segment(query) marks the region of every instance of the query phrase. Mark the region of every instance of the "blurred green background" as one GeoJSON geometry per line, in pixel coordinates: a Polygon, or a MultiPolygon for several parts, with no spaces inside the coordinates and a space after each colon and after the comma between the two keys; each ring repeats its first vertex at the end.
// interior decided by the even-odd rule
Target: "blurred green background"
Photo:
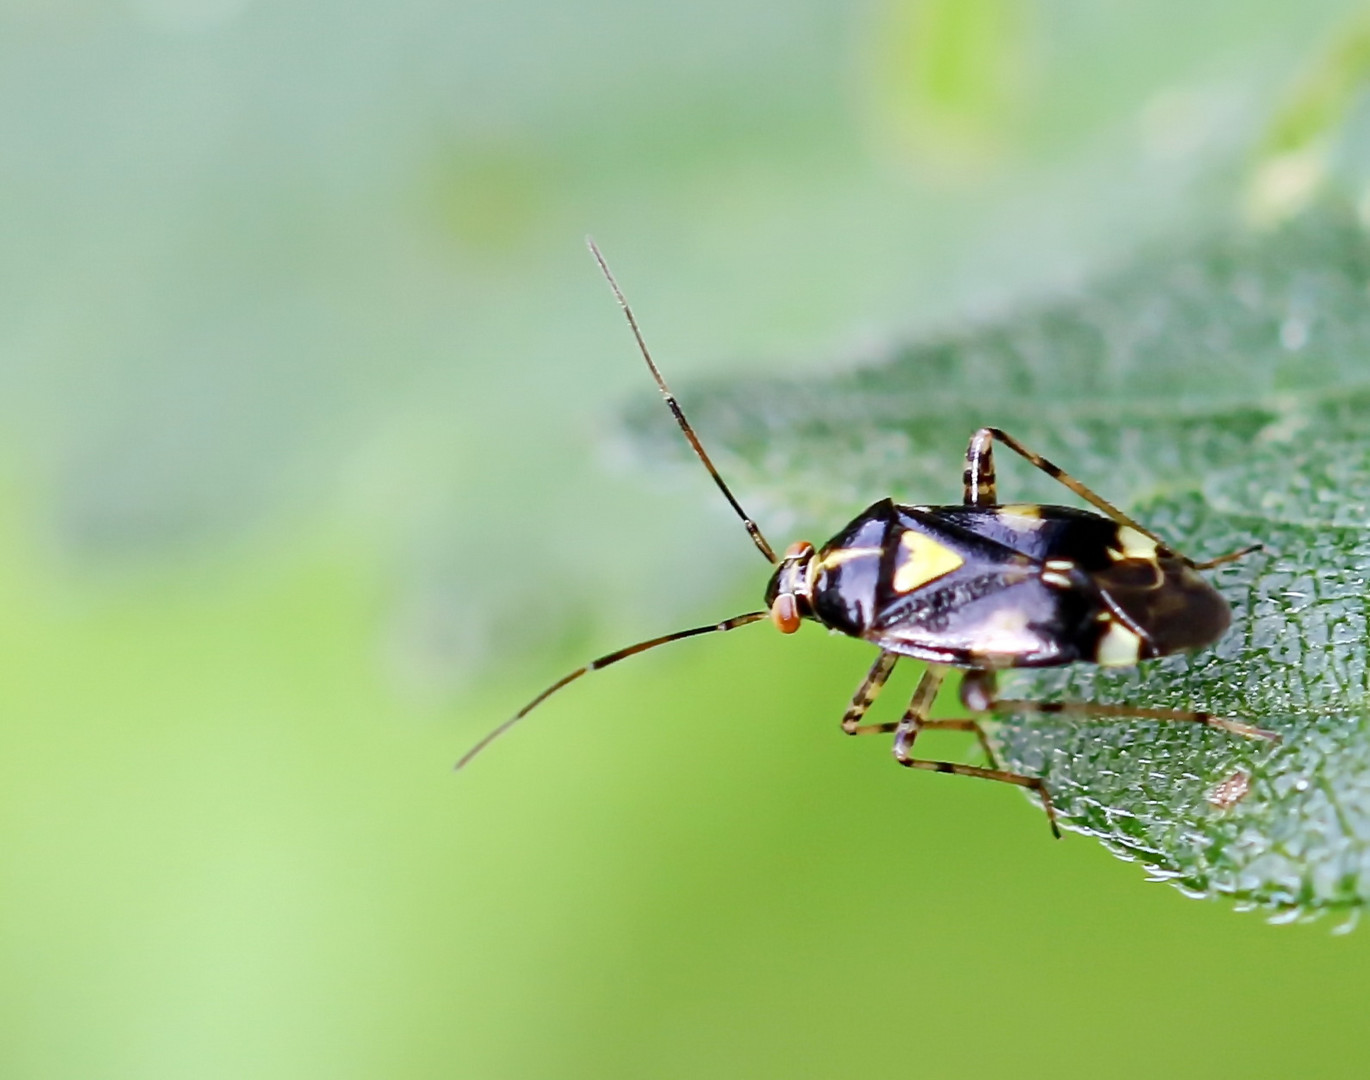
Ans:
{"type": "Polygon", "coordinates": [[[234,0],[8,0],[0,9],[0,957],[0,1076],[8,1078],[369,1078],[1365,1075],[1370,938],[1266,923],[1150,884],[1080,836],[1052,844],[1040,815],[1015,791],[899,771],[882,743],[842,740],[836,721],[869,656],[858,643],[753,630],[679,646],[579,684],[458,778],[448,769],[470,742],[552,678],[600,650],[755,606],[764,575],[741,530],[697,469],[643,473],[614,426],[617,409],[648,386],[619,315],[581,244],[588,231],[604,245],[686,407],[692,375],[854,363],[886,343],[1054,293],[1131,251],[1235,214],[1275,116],[1365,15],[1345,0],[1086,3],[1053,0],[703,1],[687,6],[602,0],[368,4],[234,0]]]}

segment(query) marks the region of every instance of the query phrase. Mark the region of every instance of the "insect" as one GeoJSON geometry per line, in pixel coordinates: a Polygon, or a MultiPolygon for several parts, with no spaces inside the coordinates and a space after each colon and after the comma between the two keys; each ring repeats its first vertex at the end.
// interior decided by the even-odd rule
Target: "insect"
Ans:
{"type": "Polygon", "coordinates": [[[930,709],[950,669],[962,669],[960,701],[971,713],[1029,712],[1199,723],[1247,737],[1276,740],[1279,736],[1249,724],[1203,712],[1086,702],[1038,702],[997,698],[996,672],[1010,668],[1059,666],[1079,662],[1116,666],[1214,644],[1230,626],[1229,605],[1199,573],[1259,550],[1259,544],[1200,563],[1187,558],[1093,491],[998,428],[982,427],[970,437],[963,476],[963,501],[955,505],[902,505],[885,498],[870,506],[820,548],[801,540],[778,555],[722,479],[655,363],[630,306],[593,240],[589,247],[623,312],[641,354],[682,434],[774,570],[765,591],[765,609],[643,641],[600,657],[560,678],[488,734],[459,760],[458,770],[550,696],[584,675],[670,642],[767,620],[784,634],[794,634],[805,620],[872,643],[880,651],[840,720],[847,735],[893,734],[893,756],[902,766],[1004,782],[1037,792],[1054,835],[1060,835],[1050,794],[1040,778],[994,768],[913,757],[914,742],[923,730],[973,731],[992,764],[995,758],[979,719],[929,719],[930,709]],[[1099,512],[1061,506],[998,503],[993,450],[997,441],[1057,481],[1099,512]],[[900,721],[885,723],[861,722],[900,658],[923,660],[927,666],[900,721]]]}

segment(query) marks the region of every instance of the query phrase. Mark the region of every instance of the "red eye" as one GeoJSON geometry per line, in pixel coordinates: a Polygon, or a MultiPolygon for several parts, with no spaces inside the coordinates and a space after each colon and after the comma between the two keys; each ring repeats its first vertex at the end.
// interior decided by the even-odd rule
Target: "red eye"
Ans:
{"type": "Polygon", "coordinates": [[[801,622],[795,597],[787,593],[782,593],[776,597],[771,607],[770,615],[775,626],[784,634],[792,634],[799,629],[801,622]]]}
{"type": "Polygon", "coordinates": [[[814,549],[812,544],[806,541],[797,541],[789,546],[786,550],[784,556],[784,560],[790,560],[797,559],[811,555],[814,549]]]}

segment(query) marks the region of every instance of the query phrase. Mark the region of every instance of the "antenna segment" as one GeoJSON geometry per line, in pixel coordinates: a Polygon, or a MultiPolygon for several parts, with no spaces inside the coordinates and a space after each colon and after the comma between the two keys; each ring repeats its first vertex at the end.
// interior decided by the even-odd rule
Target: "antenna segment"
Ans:
{"type": "Polygon", "coordinates": [[[719,623],[682,630],[622,648],[596,659],[566,675],[542,691],[510,718],[489,732],[456,763],[455,770],[460,770],[488,746],[554,693],[586,674],[600,669],[632,656],[680,639],[713,632],[723,632],[767,618],[770,612],[762,611],[736,616],[719,623]]]}
{"type": "Polygon", "coordinates": [[[622,309],[642,355],[668,407],[691,447],[731,506],[742,521],[757,548],[770,563],[777,564],[779,560],[754,520],[749,517],[723,480],[698,438],[651,356],[632,310],[609,268],[603,255],[592,238],[587,238],[587,244],[622,309]]]}

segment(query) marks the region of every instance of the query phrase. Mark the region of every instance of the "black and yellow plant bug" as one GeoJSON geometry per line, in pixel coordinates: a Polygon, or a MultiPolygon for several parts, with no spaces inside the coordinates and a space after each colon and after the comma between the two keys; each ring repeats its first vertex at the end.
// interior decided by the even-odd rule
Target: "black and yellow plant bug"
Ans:
{"type": "Polygon", "coordinates": [[[967,451],[961,505],[900,505],[887,498],[870,506],[820,548],[801,540],[779,557],[721,478],[651,356],[634,315],[595,243],[589,247],[622,309],[639,350],[681,432],[766,559],[776,567],[765,590],[765,609],[639,642],[598,658],[557,680],[462,756],[458,770],[551,695],[581,676],[666,643],[770,619],[783,634],[795,633],[805,619],[877,646],[878,656],[856,691],[840,723],[846,734],[892,733],[894,758],[905,767],[1004,781],[1039,793],[1054,835],[1060,836],[1051,799],[1042,779],[994,768],[913,757],[914,740],[924,730],[972,731],[993,763],[992,749],[979,719],[928,719],[928,714],[950,668],[962,669],[960,701],[972,713],[1034,712],[1198,723],[1248,737],[1277,740],[1279,736],[1249,724],[1203,712],[1084,702],[1038,702],[997,698],[995,675],[1002,669],[1056,666],[1082,662],[1115,667],[1214,644],[1226,631],[1232,615],[1223,597],[1198,574],[1260,549],[1258,544],[1205,562],[1192,561],[1078,481],[998,428],[984,427],[972,434],[967,451]],[[1000,442],[1100,512],[1037,504],[998,504],[993,455],[994,442],[1000,442]],[[862,724],[862,719],[902,656],[928,664],[903,717],[895,723],[862,724]]]}

